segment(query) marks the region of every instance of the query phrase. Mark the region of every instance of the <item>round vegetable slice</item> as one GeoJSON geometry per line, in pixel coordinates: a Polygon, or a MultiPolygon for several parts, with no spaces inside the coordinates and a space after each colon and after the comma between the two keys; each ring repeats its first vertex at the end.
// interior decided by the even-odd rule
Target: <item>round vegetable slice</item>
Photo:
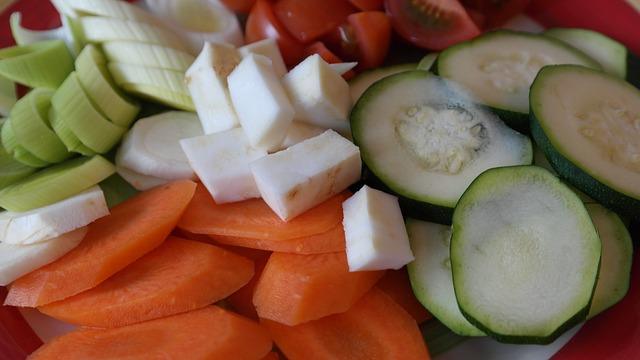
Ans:
{"type": "Polygon", "coordinates": [[[75,152],[87,156],[92,156],[97,153],[85,146],[69,127],[65,121],[58,116],[56,110],[52,105],[49,112],[49,121],[53,129],[56,133],[60,139],[65,145],[70,152],[75,152]]]}
{"type": "Polygon", "coordinates": [[[477,178],[461,198],[454,212],[450,253],[455,293],[461,311],[471,323],[500,342],[549,344],[567,330],[585,319],[588,313],[598,274],[601,254],[601,243],[595,228],[581,200],[565,185],[547,170],[533,166],[518,166],[488,170],[477,178]]]}
{"type": "Polygon", "coordinates": [[[614,76],[583,67],[571,65],[559,65],[542,68],[531,88],[531,128],[534,139],[558,174],[567,181],[603,205],[636,219],[640,219],[640,128],[640,91],[628,83],[614,76]]]}
{"type": "Polygon", "coordinates": [[[368,70],[359,74],[349,82],[351,98],[354,104],[371,85],[381,79],[394,74],[406,71],[415,70],[417,65],[414,63],[410,63],[406,64],[402,64],[368,70]]]}
{"type": "Polygon", "coordinates": [[[61,164],[50,167],[6,187],[0,191],[0,206],[7,210],[17,212],[27,211],[54,203],[81,192],[107,178],[115,172],[115,167],[108,161],[99,155],[91,158],[79,158],[67,161],[61,164]]]}
{"type": "Polygon", "coordinates": [[[110,62],[138,65],[185,72],[194,61],[195,57],[186,52],[168,47],[158,45],[141,43],[133,41],[113,41],[102,44],[102,49],[110,62]]]}
{"type": "MultiPolygon", "coordinates": [[[[4,146],[0,146],[0,189],[1,189],[27,176],[36,171],[36,169],[32,167],[23,164],[14,159],[5,149],[4,146]]],[[[1,119],[0,124],[3,125],[6,119],[1,119]]]]}
{"type": "Polygon", "coordinates": [[[0,75],[15,82],[34,88],[39,87],[54,89],[59,86],[73,69],[73,60],[69,51],[63,41],[59,40],[50,40],[23,46],[17,46],[5,48],[0,50],[0,75]]]}
{"type": "Polygon", "coordinates": [[[31,153],[19,144],[11,125],[11,120],[7,119],[3,124],[1,137],[2,139],[2,144],[5,150],[17,161],[27,166],[36,168],[48,166],[50,163],[38,158],[31,153]]]}

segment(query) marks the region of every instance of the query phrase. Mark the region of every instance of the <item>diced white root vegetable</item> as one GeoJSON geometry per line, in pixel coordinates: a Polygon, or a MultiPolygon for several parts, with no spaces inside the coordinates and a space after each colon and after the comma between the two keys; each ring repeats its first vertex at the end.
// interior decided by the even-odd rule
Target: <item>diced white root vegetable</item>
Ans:
{"type": "Polygon", "coordinates": [[[348,123],[348,114],[350,106],[349,84],[317,54],[309,57],[299,64],[283,77],[283,83],[295,110],[296,120],[310,123],[321,127],[339,129],[348,123]]]}
{"type": "Polygon", "coordinates": [[[245,57],[251,54],[263,55],[269,58],[272,62],[273,69],[278,77],[282,77],[288,72],[275,38],[268,38],[263,40],[248,44],[238,49],[241,55],[245,57]]]}
{"type": "Polygon", "coordinates": [[[169,182],[169,180],[164,179],[146,175],[138,173],[134,171],[124,167],[116,165],[116,170],[119,175],[132,186],[139,191],[145,191],[158,186],[165,184],[169,182]]]}
{"type": "Polygon", "coordinates": [[[202,182],[209,191],[217,203],[236,202],[252,198],[261,197],[254,180],[250,167],[250,163],[267,155],[266,151],[252,148],[242,129],[238,128],[222,132],[181,140],[181,145],[192,167],[202,182]]]}
{"type": "Polygon", "coordinates": [[[283,150],[288,148],[303,141],[314,137],[319,135],[323,133],[327,129],[306,123],[295,121],[293,121],[290,126],[287,132],[286,136],[281,145],[279,150],[283,150]]]}
{"type": "Polygon", "coordinates": [[[196,114],[186,112],[172,111],[138,120],[129,132],[125,136],[116,156],[116,163],[120,166],[141,174],[169,180],[190,179],[195,176],[179,143],[181,139],[202,135],[202,128],[196,114]]]}
{"type": "Polygon", "coordinates": [[[269,59],[263,55],[250,54],[244,58],[228,78],[228,85],[232,101],[241,124],[253,147],[270,151],[277,149],[281,144],[294,117],[294,110],[279,79],[275,73],[269,59]]]}
{"type": "Polygon", "coordinates": [[[241,60],[240,54],[236,48],[227,44],[213,44],[207,42],[191,67],[187,70],[185,80],[195,106],[205,134],[209,134],[227,130],[239,126],[239,122],[229,94],[227,83],[227,78],[241,60]]]}
{"type": "Polygon", "coordinates": [[[0,242],[17,245],[27,245],[46,241],[87,225],[96,220],[109,214],[109,210],[103,192],[99,186],[94,186],[86,191],[57,203],[25,212],[18,213],[7,211],[0,213],[0,242]]]}
{"type": "Polygon", "coordinates": [[[290,220],[344,190],[350,185],[358,181],[361,174],[361,161],[359,148],[332,130],[328,130],[320,135],[297,144],[283,151],[269,155],[252,163],[251,168],[257,185],[264,200],[279,217],[285,221],[290,220]]]}
{"type": "Polygon", "coordinates": [[[4,243],[0,243],[0,286],[5,286],[24,275],[56,260],[77,246],[82,240],[88,231],[87,227],[83,227],[47,241],[35,244],[27,245],[16,245],[4,243]]]}
{"type": "Polygon", "coordinates": [[[358,63],[356,62],[348,62],[344,63],[339,63],[329,64],[329,65],[334,71],[340,75],[343,75],[356,67],[358,63]]]}
{"type": "Polygon", "coordinates": [[[363,271],[393,269],[398,269],[414,260],[403,218],[397,197],[385,193],[371,188],[366,185],[355,194],[343,203],[343,222],[345,233],[347,258],[350,271],[363,271]]]}

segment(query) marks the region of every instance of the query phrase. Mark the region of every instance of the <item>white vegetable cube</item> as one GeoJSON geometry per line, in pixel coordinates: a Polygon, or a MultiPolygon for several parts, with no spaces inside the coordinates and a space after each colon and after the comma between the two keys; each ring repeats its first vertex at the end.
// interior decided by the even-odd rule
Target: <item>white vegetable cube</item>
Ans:
{"type": "Polygon", "coordinates": [[[99,218],[106,216],[109,212],[103,192],[99,186],[95,186],[79,194],[51,205],[24,212],[17,213],[7,211],[0,213],[0,242],[11,244],[27,245],[42,242],[59,236],[89,224],[99,218]]]}
{"type": "Polygon", "coordinates": [[[205,134],[209,134],[226,130],[239,126],[239,122],[229,94],[227,83],[227,77],[239,63],[241,59],[240,54],[235,47],[227,44],[217,44],[205,43],[203,50],[186,73],[185,79],[205,134]]]}
{"type": "Polygon", "coordinates": [[[320,135],[297,144],[287,149],[265,157],[252,163],[251,168],[257,185],[264,200],[281,219],[287,221],[301,214],[344,190],[350,185],[358,181],[361,174],[361,159],[358,147],[330,129],[320,135]]]}
{"type": "Polygon", "coordinates": [[[288,72],[275,38],[268,38],[244,46],[238,49],[241,55],[245,57],[251,54],[256,54],[268,57],[272,62],[273,69],[278,77],[282,77],[288,72]]]}
{"type": "Polygon", "coordinates": [[[231,98],[242,126],[253,147],[273,151],[279,147],[283,140],[294,116],[294,110],[273,68],[269,59],[261,55],[251,54],[244,58],[228,78],[228,82],[231,98]]]}
{"type": "Polygon", "coordinates": [[[342,129],[348,122],[348,114],[350,106],[349,84],[335,70],[318,55],[312,55],[299,64],[283,77],[283,82],[296,112],[296,120],[310,123],[325,128],[342,129]]]}
{"type": "Polygon", "coordinates": [[[414,260],[400,207],[396,197],[371,188],[365,185],[363,188],[343,203],[343,222],[345,233],[347,258],[350,271],[364,271],[390,269],[398,269],[414,260]]]}
{"type": "Polygon", "coordinates": [[[286,136],[281,145],[280,148],[282,150],[286,149],[296,144],[319,135],[323,133],[327,129],[319,127],[310,124],[297,121],[293,121],[290,126],[287,132],[286,136]]]}
{"type": "Polygon", "coordinates": [[[252,148],[242,129],[238,128],[215,134],[212,134],[181,140],[181,145],[192,167],[202,182],[209,191],[217,203],[236,202],[252,198],[261,197],[254,180],[250,167],[250,163],[267,155],[266,151],[252,148]]]}

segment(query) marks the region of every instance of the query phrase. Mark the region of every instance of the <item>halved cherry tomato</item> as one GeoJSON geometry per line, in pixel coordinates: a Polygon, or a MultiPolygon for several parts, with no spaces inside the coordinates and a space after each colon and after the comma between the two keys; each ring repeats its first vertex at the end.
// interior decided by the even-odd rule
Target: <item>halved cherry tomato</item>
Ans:
{"type": "Polygon", "coordinates": [[[230,9],[236,12],[244,13],[248,13],[256,2],[256,0],[221,0],[224,5],[230,9]]]}
{"type": "Polygon", "coordinates": [[[383,63],[388,52],[391,38],[391,23],[385,12],[375,11],[369,11],[353,14],[348,17],[348,22],[352,28],[358,45],[359,53],[359,69],[367,69],[377,67],[383,63]]]}
{"type": "Polygon", "coordinates": [[[494,28],[503,24],[514,16],[524,11],[529,4],[531,0],[462,0],[463,5],[468,8],[480,12],[486,19],[485,25],[484,27],[488,29],[494,28]]]}
{"type": "Polygon", "coordinates": [[[345,21],[348,15],[349,15],[357,10],[350,4],[348,0],[279,0],[272,6],[277,17],[287,30],[300,42],[307,43],[314,41],[345,21]]]}
{"type": "Polygon", "coordinates": [[[304,57],[304,45],[291,36],[278,20],[273,10],[271,3],[267,0],[257,0],[248,17],[246,25],[245,36],[246,43],[250,43],[269,38],[275,38],[282,53],[285,63],[289,66],[294,66],[304,57]]]}
{"type": "Polygon", "coordinates": [[[385,0],[349,0],[354,6],[363,11],[367,11],[382,10],[383,8],[383,1],[385,0]]]}
{"type": "MultiPolygon", "coordinates": [[[[328,64],[340,63],[344,61],[341,59],[327,48],[324,43],[320,42],[315,42],[307,47],[305,50],[305,56],[309,56],[315,54],[320,55],[328,64]]],[[[347,80],[355,76],[355,71],[351,70],[343,74],[343,78],[347,80]]]]}
{"type": "Polygon", "coordinates": [[[478,36],[481,32],[469,16],[462,5],[456,0],[385,0],[385,8],[391,19],[393,27],[403,38],[417,46],[433,50],[441,50],[449,46],[478,36]]]}

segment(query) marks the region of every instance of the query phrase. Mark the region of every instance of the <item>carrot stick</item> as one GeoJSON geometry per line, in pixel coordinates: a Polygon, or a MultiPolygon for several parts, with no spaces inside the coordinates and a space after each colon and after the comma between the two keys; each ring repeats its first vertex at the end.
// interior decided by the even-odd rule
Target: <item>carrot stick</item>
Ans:
{"type": "MultiPolygon", "coordinates": [[[[249,254],[254,256],[255,274],[251,280],[247,284],[231,295],[227,299],[237,313],[250,318],[258,320],[258,316],[253,302],[253,298],[256,286],[271,254],[267,252],[261,252],[261,256],[257,253],[249,254]]],[[[245,249],[243,248],[235,248],[238,249],[245,249]]],[[[246,249],[256,251],[258,250],[246,249]]]]}
{"type": "Polygon", "coordinates": [[[90,225],[88,232],[81,244],[58,260],[18,279],[10,288],[5,304],[26,307],[36,307],[67,298],[94,287],[161,244],[174,227],[194,194],[196,183],[186,180],[171,183],[140,194],[118,205],[111,210],[111,214],[98,220],[90,225]]]}
{"type": "Polygon", "coordinates": [[[414,294],[411,286],[406,268],[404,268],[397,270],[389,270],[380,280],[377,284],[377,287],[388,295],[397,303],[405,309],[419,324],[427,320],[432,318],[432,316],[416,298],[414,294]]]}
{"type": "Polygon", "coordinates": [[[69,298],[40,307],[40,311],[57,319],[78,325],[105,328],[117,327],[168,316],[201,308],[225,298],[246,284],[253,276],[253,261],[215,246],[170,236],[162,245],[104,282],[92,289],[69,298]]]}

